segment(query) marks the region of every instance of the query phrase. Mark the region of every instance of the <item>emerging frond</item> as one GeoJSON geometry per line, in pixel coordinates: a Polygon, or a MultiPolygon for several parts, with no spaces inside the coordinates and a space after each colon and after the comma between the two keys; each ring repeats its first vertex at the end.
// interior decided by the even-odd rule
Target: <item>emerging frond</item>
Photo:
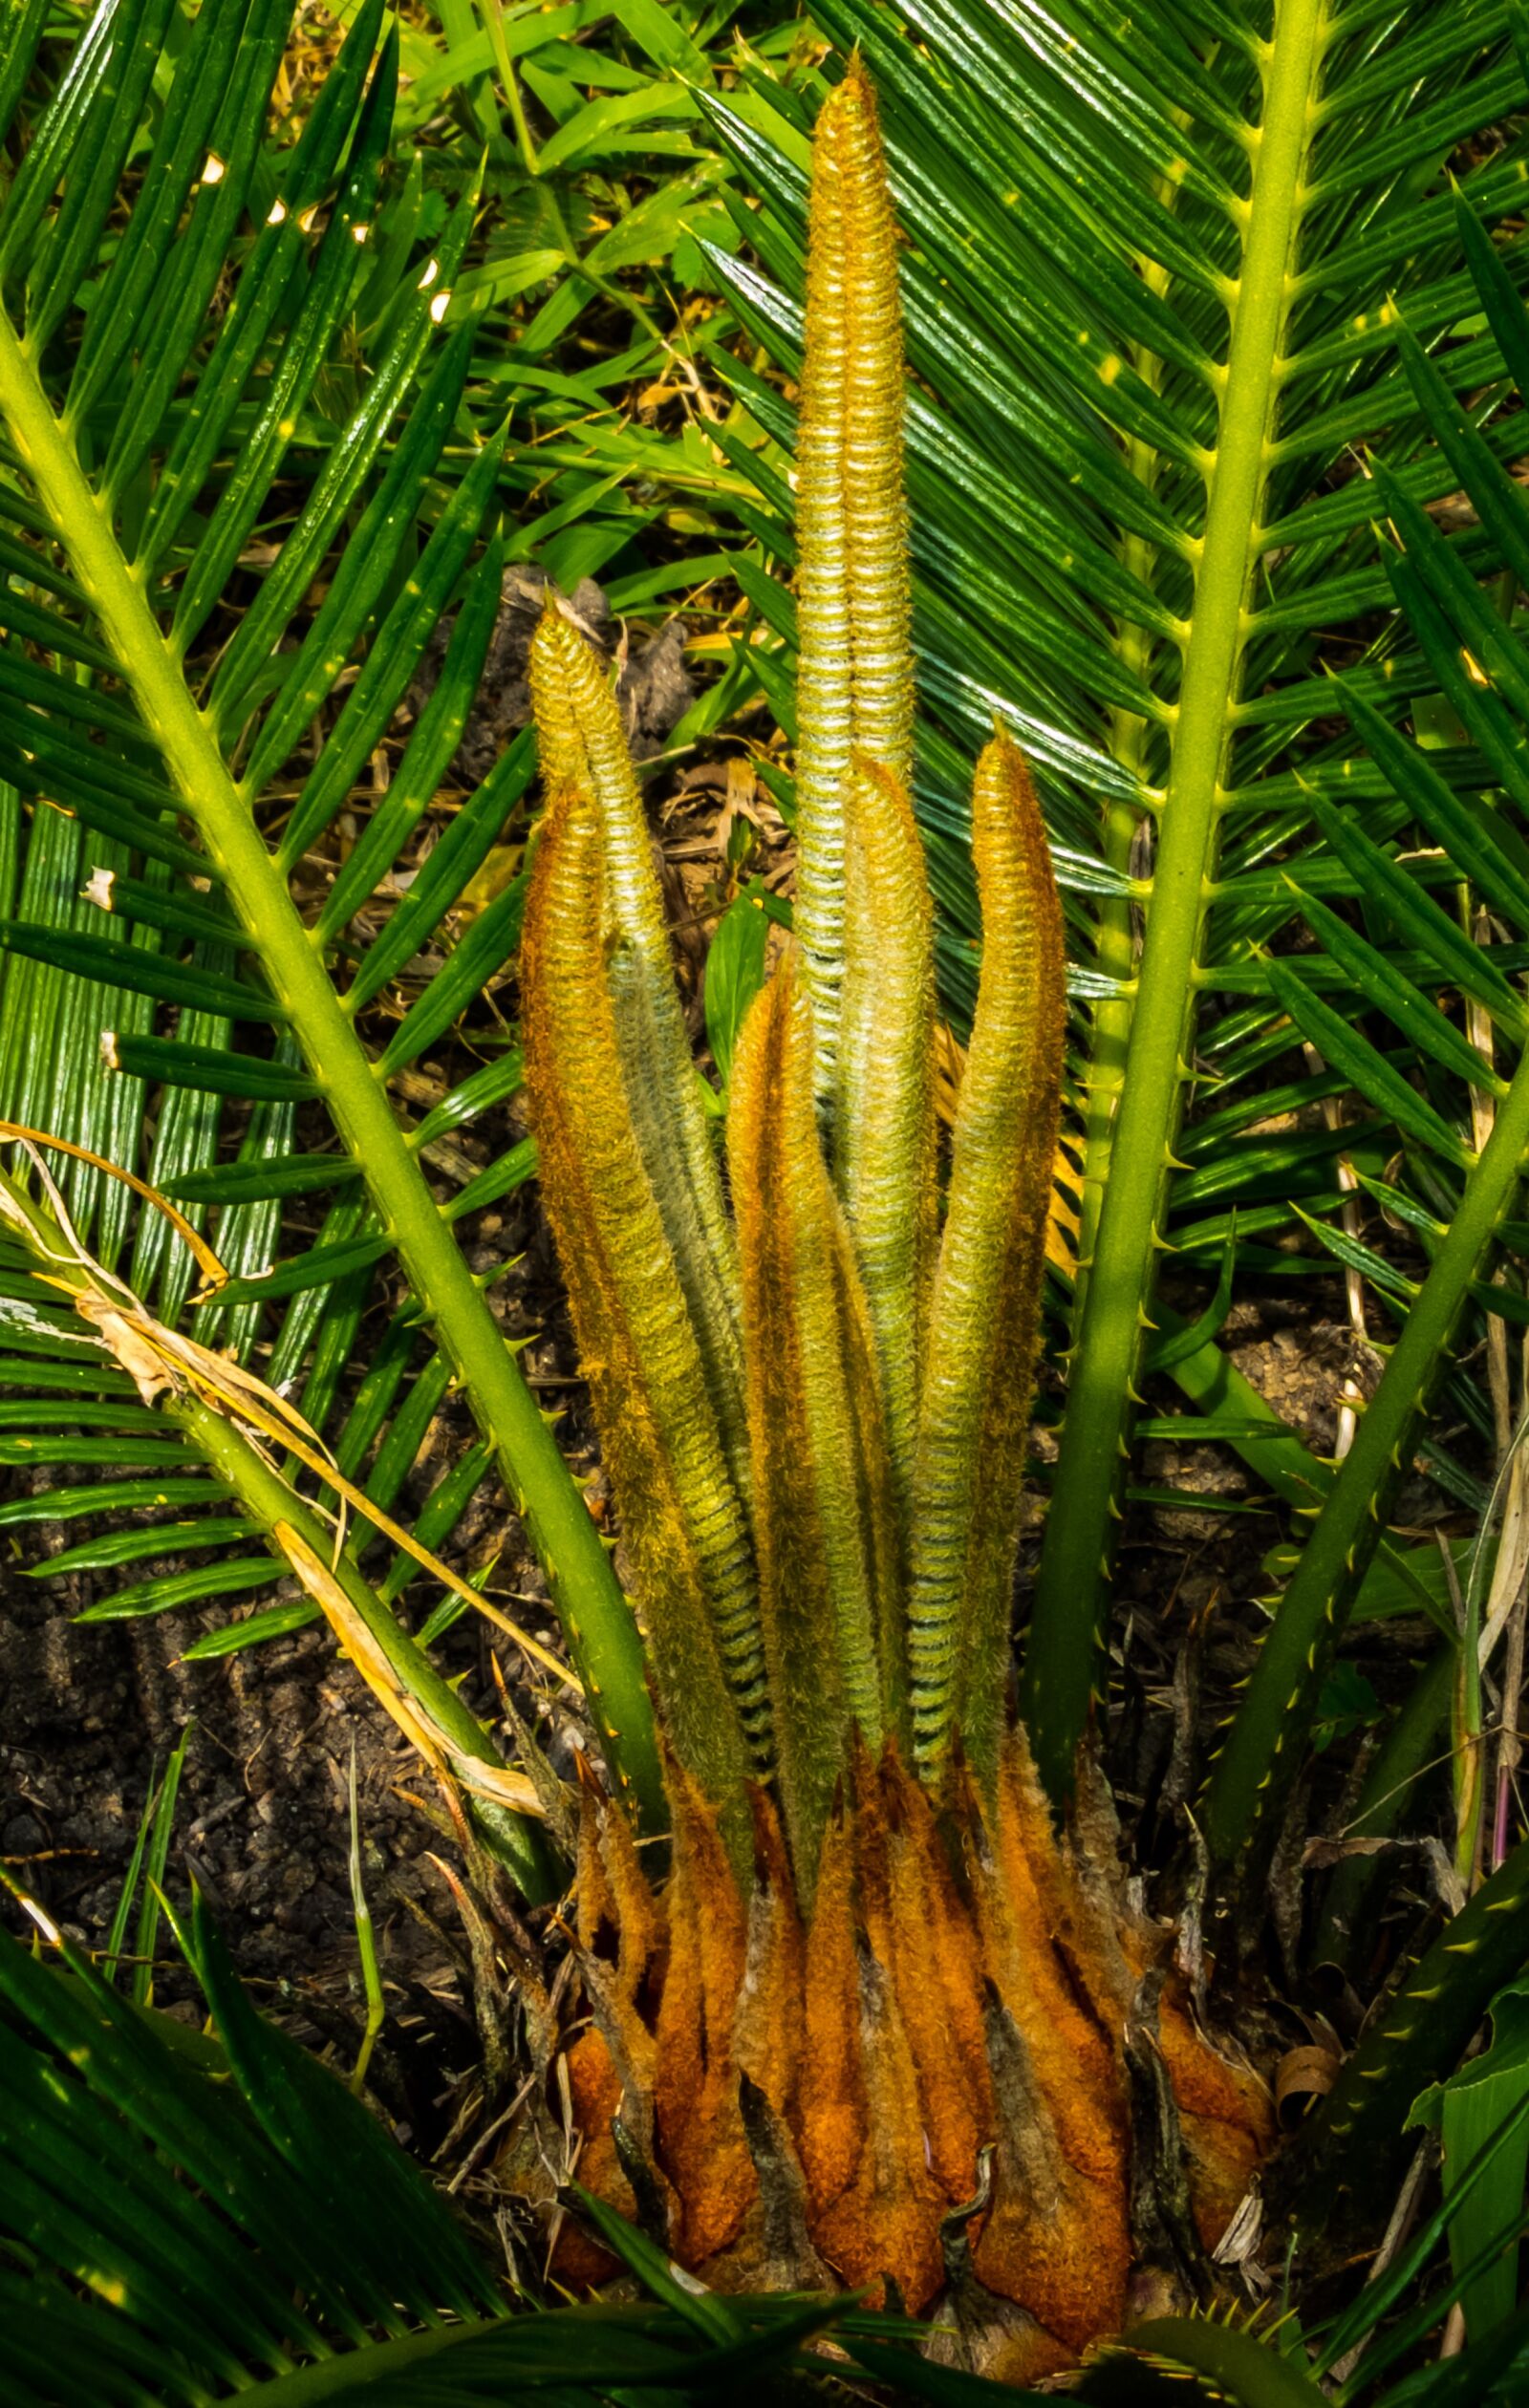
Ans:
{"type": "Polygon", "coordinates": [[[529,667],[543,777],[551,791],[574,786],[594,805],[604,853],[605,923],[600,937],[617,1004],[614,1019],[630,1111],[702,1355],[710,1393],[734,1483],[746,1498],[749,1456],[743,1425],[735,1250],[723,1205],[715,1150],[692,1065],[691,1051],[675,985],[663,909],[643,810],[615,699],[589,646],[555,607],[548,607],[533,640],[529,667]]]}
{"type": "Polygon", "coordinates": [[[949,1203],[935,1278],[915,1468],[910,1618],[915,1740],[921,1764],[938,1766],[958,1730],[981,1774],[993,1774],[1001,1742],[1019,1512],[1039,1337],[1046,1237],[1059,1120],[1066,1009],[1062,918],[1038,802],[1023,758],[1010,739],[1000,733],[980,759],[973,793],[974,846],[984,922],[982,970],[956,1121],[949,1203]]]}
{"type": "Polygon", "coordinates": [[[800,664],[797,690],[797,783],[801,854],[795,913],[815,1031],[818,1098],[830,1129],[838,1117],[839,1001],[845,976],[846,790],[856,750],[904,784],[911,774],[913,709],[901,429],[904,383],[896,243],[871,81],[856,61],[823,111],[814,155],[798,488],[800,664]]]}
{"type": "Polygon", "coordinates": [[[763,1617],[772,1696],[778,1701],[782,1797],[800,1885],[810,1896],[824,1826],[854,1729],[872,1746],[897,1728],[901,1688],[900,1551],[874,1333],[843,1211],[825,1167],[812,1098],[813,1031],[808,1005],[783,972],[754,1004],[736,1056],[729,1118],[729,1165],[740,1231],[763,1617]]]}
{"type": "MultiPolygon", "coordinates": [[[[589,1378],[652,1642],[657,1688],[682,1754],[716,1799],[738,1798],[751,1746],[763,1766],[770,1759],[752,1539],[729,1470],[684,1287],[635,1130],[613,1000],[633,993],[607,972],[607,855],[594,799],[577,783],[562,788],[543,824],[525,921],[521,968],[528,1086],[543,1166],[544,1193],[567,1277],[582,1364],[589,1378]]],[[[670,1090],[661,1088],[648,1108],[659,1108],[670,1090]]]]}
{"type": "Polygon", "coordinates": [[[881,764],[861,754],[853,760],[846,830],[846,937],[840,1033],[838,1148],[840,1181],[875,1337],[887,1406],[888,1437],[904,1526],[910,1514],[921,1377],[937,1229],[934,1088],[935,1018],[931,909],[922,846],[906,788],[881,764]]]}

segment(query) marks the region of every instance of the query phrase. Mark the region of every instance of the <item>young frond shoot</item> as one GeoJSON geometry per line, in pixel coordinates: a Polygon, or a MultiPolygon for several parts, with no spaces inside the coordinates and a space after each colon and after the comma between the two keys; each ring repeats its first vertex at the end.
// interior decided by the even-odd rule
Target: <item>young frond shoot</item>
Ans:
{"type": "MultiPolygon", "coordinates": [[[[1501,874],[1478,884],[1479,738],[1453,686],[1509,688],[1497,659],[1519,649],[1505,596],[1525,582],[1521,493],[1480,494],[1522,450],[1523,291],[1516,234],[1525,193],[1525,54],[1518,8],[1424,0],[1389,11],[1331,0],[1137,0],[1124,12],[1075,0],[818,0],[814,24],[874,75],[898,219],[918,696],[916,806],[929,855],[941,994],[961,1035],[975,1000],[979,907],[967,859],[969,769],[998,715],[1023,744],[1043,801],[1068,918],[1077,1225],[1063,1344],[1066,1404],[1020,1677],[1021,1710],[1048,1794],[1062,1801],[1109,1678],[1103,1643],[1120,1537],[1141,1507],[1137,1408],[1168,1378],[1198,1410],[1173,1443],[1230,1446],[1296,1510],[1324,1498],[1334,1477],[1238,1369],[1213,1293],[1235,1229],[1238,1282],[1304,1279],[1310,1219],[1342,1240],[1352,1155],[1316,1130],[1346,1065],[1285,1009],[1278,966],[1301,935],[1299,890],[1346,899],[1352,873],[1320,806],[1389,846],[1437,848],[1500,935],[1463,950],[1489,963],[1519,935],[1501,874]],[[1430,753],[1462,804],[1449,835],[1404,831],[1362,705],[1394,734],[1412,699],[1440,692],[1469,736],[1430,753]],[[1374,529],[1411,511],[1439,524],[1445,554],[1428,614],[1398,599],[1374,529]],[[1340,663],[1360,709],[1335,712],[1327,669],[1340,663]],[[1430,641],[1442,604],[1460,641],[1430,641]],[[1476,508],[1438,516],[1463,485],[1476,508]]],[[[740,412],[717,498],[743,472],[742,582],[782,652],[802,641],[797,796],[804,828],[822,822],[821,776],[857,737],[819,705],[824,573],[847,590],[851,548],[872,553],[887,512],[869,441],[823,450],[823,394],[839,354],[802,358],[802,305],[861,315],[865,411],[883,373],[879,324],[839,250],[804,251],[808,208],[795,105],[757,81],[744,100],[702,104],[751,195],[743,247],[709,247],[708,269],[758,353],[748,366],[720,334],[711,353],[740,412]],[[822,570],[811,558],[819,498],[852,460],[866,465],[858,516],[822,570]],[[801,555],[794,621],[776,582],[801,555]]],[[[1287,1765],[1307,1761],[1319,1681],[1282,1690],[1217,1808],[1212,1855],[1243,1863],[1251,1797],[1275,1830],[1280,1786],[1260,1790],[1277,1728],[1287,1765]]],[[[1341,1625],[1367,1576],[1350,1507],[1357,1475],[1312,1554],[1291,1626],[1341,1625]]],[[[839,977],[837,851],[796,904],[811,976],[839,977]]],[[[1374,1106],[1370,1177],[1422,1125],[1399,1088],[1349,1079],[1374,1106]]],[[[827,629],[849,668],[870,657],[872,611],[858,600],[827,629]]],[[[1348,1019],[1354,969],[1320,936],[1319,987],[1348,1019]]],[[[1388,1446],[1414,1451],[1430,1385],[1413,1382],[1388,1446]]],[[[1488,1093],[1434,1034],[1431,1071],[1488,1093]]],[[[1470,967],[1457,984],[1497,1021],[1502,1001],[1470,967]]],[[[1471,1295],[1457,1334],[1471,1347],[1489,1318],[1471,1295]]],[[[1380,1506],[1384,1559],[1411,1552],[1380,1506]]]]}
{"type": "MultiPolygon", "coordinates": [[[[979,762],[972,803],[984,956],[943,1198],[936,1146],[933,919],[909,787],[912,686],[900,466],[902,401],[895,242],[870,82],[854,62],[821,114],[813,187],[803,461],[799,936],[753,1003],[731,1064],[726,1150],[730,1227],[667,955],[658,889],[614,703],[578,633],[551,604],[534,639],[531,676],[549,796],[528,896],[522,974],[528,1086],[550,1216],[614,1493],[666,1743],[675,1862],[654,1896],[619,1817],[592,1796],[582,1855],[581,1924],[595,2027],[573,2059],[591,2187],[630,2207],[635,2173],[609,2129],[615,2107],[670,2217],[670,2247],[712,2276],[886,2282],[916,2309],[941,2287],[941,2222],[973,2198],[977,2276],[1012,2305],[994,2320],[1010,2372],[1060,2367],[1120,2316],[1131,2260],[1125,2032],[1160,1943],[1125,1906],[1102,1812],[1060,1845],[1022,1741],[1007,1730],[1009,1623],[1057,1135],[1066,1007],[1061,910],[1025,757],[1001,726],[979,762]],[[781,2264],[782,2208],[795,2187],[796,2256],[781,2264]]],[[[1218,2234],[1267,2137],[1258,2086],[1209,2052],[1170,1986],[1158,2014],[1207,2239],[1218,2234]]]]}
{"type": "Polygon", "coordinates": [[[815,1089],[830,1135],[839,1112],[840,994],[847,973],[847,787],[856,748],[894,779],[907,782],[911,770],[914,697],[903,468],[903,354],[897,283],[896,238],[870,82],[855,75],[859,103],[822,112],[816,138],[798,483],[799,529],[798,800],[802,839],[796,909],[814,1030],[815,1089]]]}

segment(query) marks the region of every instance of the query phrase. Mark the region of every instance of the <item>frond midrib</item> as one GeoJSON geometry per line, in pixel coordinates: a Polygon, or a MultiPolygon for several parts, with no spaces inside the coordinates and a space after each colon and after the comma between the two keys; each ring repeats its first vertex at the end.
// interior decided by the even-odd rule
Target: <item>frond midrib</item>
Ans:
{"type": "Polygon", "coordinates": [[[663,1812],[638,1631],[593,1524],[537,1405],[415,1161],[387,1098],[257,828],[246,794],[228,773],[208,720],[199,712],[138,579],[118,549],[107,510],[93,491],[37,380],[32,356],[0,311],[0,412],[162,755],[234,904],[250,946],[288,1014],[339,1131],[363,1172],[375,1207],[499,1458],[506,1488],[542,1561],[596,1727],[614,1774],[657,1822],[663,1812]]]}
{"type": "Polygon", "coordinates": [[[1246,635],[1244,607],[1256,560],[1280,348],[1292,299],[1291,265],[1300,229],[1302,179],[1312,133],[1308,108],[1323,54],[1326,0],[1284,0],[1263,73],[1264,104],[1212,468],[1153,877],[1115,1126],[1108,1134],[1109,1175],[1091,1259],[1083,1263],[1067,1405],[1067,1434],[1049,1512],[1023,1678],[1023,1706],[1041,1771],[1058,1794],[1070,1784],[1072,1747],[1087,1719],[1093,1653],[1075,1643],[1079,1598],[1098,1597],[1109,1561],[1115,1466],[1125,1445],[1182,1092],[1207,885],[1215,876],[1222,777],[1246,635]]]}

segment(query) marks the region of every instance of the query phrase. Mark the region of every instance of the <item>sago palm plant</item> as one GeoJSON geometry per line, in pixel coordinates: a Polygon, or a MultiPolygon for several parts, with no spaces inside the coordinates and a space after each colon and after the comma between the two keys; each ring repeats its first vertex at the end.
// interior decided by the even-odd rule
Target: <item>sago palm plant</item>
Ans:
{"type": "Polygon", "coordinates": [[[1129,2051],[1161,2049],[1204,2242],[1217,2242],[1270,2135],[1259,2084],[1210,2051],[1164,1967],[1165,1935],[1128,1909],[1100,1797],[1060,1846],[1021,1739],[1007,1727],[1008,1629],[1059,1113],[1065,1003],[1061,910],[1024,757],[1001,730],[980,759],[971,799],[985,946],[942,1197],[936,1141],[933,958],[923,858],[908,795],[913,709],[901,466],[902,372],[895,242],[870,83],[853,65],[817,123],[800,454],[798,943],[753,1002],[731,1063],[726,1153],[730,1224],[676,990],[645,823],[616,709],[596,660],[554,606],[535,635],[530,672],[548,799],[528,901],[521,967],[528,1088],[544,1185],[647,1638],[665,1743],[674,1856],[666,1881],[649,1883],[621,1817],[591,1799],[580,1858],[580,1921],[595,2030],[571,2059],[592,2186],[660,2215],[669,2247],[711,2278],[874,2281],[922,2311],[966,2253],[954,2307],[980,2352],[1016,2378],[1055,2369],[1122,2319],[1132,2257],[1129,2051]]]}
{"type": "MultiPolygon", "coordinates": [[[[1468,892],[1523,926],[1512,796],[1526,703],[1518,630],[1487,623],[1476,573],[1516,558],[1505,370],[1524,376],[1518,253],[1482,233],[1526,181],[1511,146],[1467,175],[1464,222],[1435,171],[1444,148],[1521,97],[1506,9],[934,13],[917,47],[850,8],[888,104],[901,267],[860,70],[823,125],[795,432],[779,392],[743,379],[761,424],[802,448],[750,524],[786,560],[800,520],[796,613],[782,587],[741,565],[783,635],[801,632],[794,697],[757,648],[798,737],[799,951],[756,1005],[733,1064],[721,1169],[677,1004],[619,722],[599,672],[555,610],[537,641],[547,816],[532,887],[505,845],[533,748],[521,741],[464,796],[451,766],[520,533],[465,404],[467,197],[435,243],[398,236],[383,171],[398,54],[360,11],[299,140],[265,132],[286,1],[198,11],[189,40],[157,0],[108,0],[49,92],[42,5],[14,12],[0,113],[27,132],[0,223],[0,1460],[125,1473],[0,1506],[12,1529],[107,1502],[183,1516],[167,1543],[205,1560],[104,1610],[237,1597],[270,1578],[273,1552],[303,1595],[197,1643],[201,1654],[323,1614],[535,1901],[561,1892],[566,1798],[527,1734],[508,1771],[392,1602],[421,1555],[455,1602],[486,1602],[432,1551],[496,1463],[524,1514],[607,1783],[591,1777],[577,1905],[594,2032],[571,2085],[595,2184],[727,2281],[890,2277],[909,2302],[948,2294],[970,2355],[1053,2366],[1121,2311],[1132,2266],[1189,2281],[1266,2141],[1258,2093],[1197,2032],[1166,1936],[1122,1898],[1107,1803],[1080,1739],[1143,1335],[1298,1507],[1326,1500],[1207,1801],[1224,1866],[1267,1838],[1422,1413],[1512,1213],[1525,1106],[1516,941],[1462,942],[1428,889],[1468,892]],[[636,1614],[452,1224],[514,1192],[535,1160],[526,1143],[441,1201],[450,1138],[522,1085],[504,1043],[443,1094],[419,1066],[513,957],[528,906],[526,1048],[550,1205],[613,1473],[636,1614]],[[1367,1277],[1389,1277],[1402,1342],[1346,1470],[1335,1478],[1236,1377],[1215,1344],[1237,1252],[1288,1228],[1290,1191],[1367,1277]],[[1010,1597],[1064,1044],[1060,916],[1029,763],[1075,934],[1065,1136],[1087,1141],[1071,1397],[1026,1682],[1039,1769],[1057,1795],[1077,1786],[1059,1840],[1005,1700],[1010,1597]],[[1326,1058],[1276,1092],[1281,1110],[1355,1088],[1371,1105],[1363,1133],[1300,1146],[1245,1137],[1297,1027],[1326,1058]],[[1430,1258],[1416,1282],[1335,1230],[1328,1166],[1344,1143],[1430,1258]],[[482,1435],[408,1531],[393,1508],[418,1443],[454,1387],[482,1435]],[[947,1172],[930,1097],[934,971],[973,1021],[947,1172]],[[1151,1301],[1164,1235],[1222,1291],[1186,1331],[1151,1301]],[[1439,693],[1473,740],[1428,763],[1392,722],[1439,693]],[[1349,613],[1384,613],[1340,695],[1312,639],[1349,613]],[[397,1266],[398,1306],[358,1380],[344,1378],[379,1265],[397,1266]],[[903,553],[899,283],[912,360],[913,579],[903,553]],[[401,699],[416,722],[359,828],[344,827],[401,699]],[[950,835],[970,808],[984,958],[950,931],[977,917],[950,835]],[[321,1199],[316,1241],[272,1267],[285,1205],[321,1199]],[[1348,1023],[1378,1008],[1426,1057],[1420,1075],[1348,1023]],[[1447,543],[1416,505],[1466,486],[1476,509],[1447,543]],[[1216,1105],[1175,1135],[1188,1070],[1216,1074],[1216,1105]],[[400,1554],[375,1582],[359,1560],[379,1516],[400,1554]],[[915,754],[910,608],[931,728],[915,754]],[[455,613],[434,691],[419,701],[430,638],[455,613]],[[1337,477],[1367,430],[1386,475],[1337,477]]],[[[1510,1856],[1376,2024],[1303,2151],[1308,2224],[1365,2171],[1389,2164],[1402,2110],[1515,1970],[1523,1853],[1510,1856]]],[[[806,201],[752,118],[721,115],[770,203],[748,225],[789,281],[806,201]]],[[[1432,1745],[1441,1684],[1399,1725],[1359,1808],[1383,1836],[1432,1745]]],[[[164,1551],[166,1524],[92,1532],[66,1566],[131,1566],[164,1551]]],[[[753,326],[788,348],[801,333],[753,270],[728,272],[753,326]]],[[[1364,1928],[1351,1863],[1325,1923],[1364,1928]]]]}

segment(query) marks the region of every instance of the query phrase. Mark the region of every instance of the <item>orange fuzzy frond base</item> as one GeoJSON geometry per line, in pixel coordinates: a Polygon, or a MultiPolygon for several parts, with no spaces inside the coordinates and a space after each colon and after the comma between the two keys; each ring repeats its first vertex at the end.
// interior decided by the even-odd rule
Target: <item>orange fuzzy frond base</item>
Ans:
{"type": "MultiPolygon", "coordinates": [[[[1001,2372],[1021,2381],[1061,2369],[1123,2323],[1131,2273],[1132,2152],[1126,2033],[1149,2032],[1178,2112],[1191,2202],[1203,2244],[1212,2248],[1274,2137],[1263,2086],[1209,2047],[1165,1964],[1166,1935],[1127,1908],[1110,1834],[1081,1824],[1059,1841],[1022,1742],[1009,1743],[992,1803],[958,1775],[942,1814],[890,1745],[877,1762],[861,1750],[827,1832],[809,1920],[801,1918],[773,1801],[755,1794],[755,1878],[746,1898],[736,1881],[710,1806],[673,1764],[674,1865],[660,1893],[650,1891],[619,1817],[592,1794],[586,1802],[578,1931],[593,2023],[570,2058],[574,2112],[586,2139],[580,2179],[628,2216],[641,2212],[678,2261],[720,2289],[757,2283],[872,2290],[917,2314],[931,2308],[959,2267],[966,2290],[986,2293],[1004,2334],[1001,2372]]],[[[558,2271],[587,2280],[584,2243],[571,2243],[558,2271]]]]}

